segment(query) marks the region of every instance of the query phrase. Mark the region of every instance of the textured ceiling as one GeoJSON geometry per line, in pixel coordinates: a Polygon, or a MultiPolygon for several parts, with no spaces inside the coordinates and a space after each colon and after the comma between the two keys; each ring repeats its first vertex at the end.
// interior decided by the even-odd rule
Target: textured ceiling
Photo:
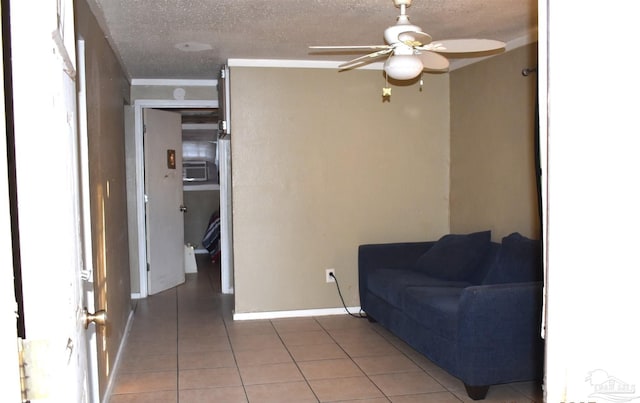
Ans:
{"type": "MultiPolygon", "coordinates": [[[[382,35],[385,28],[394,24],[399,11],[390,0],[88,0],[90,6],[131,78],[160,78],[211,79],[216,77],[219,65],[231,58],[256,59],[335,60],[348,60],[355,57],[351,54],[312,54],[307,47],[311,45],[367,45],[384,44],[382,35]]],[[[537,30],[537,0],[415,0],[407,11],[412,23],[419,26],[436,40],[460,38],[488,38],[508,42],[519,41],[537,30]]]]}

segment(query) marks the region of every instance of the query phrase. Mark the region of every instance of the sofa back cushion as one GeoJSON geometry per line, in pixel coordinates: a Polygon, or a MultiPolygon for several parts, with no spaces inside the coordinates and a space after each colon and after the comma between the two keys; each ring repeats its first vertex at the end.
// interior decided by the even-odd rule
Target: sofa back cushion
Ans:
{"type": "Polygon", "coordinates": [[[523,282],[540,281],[542,277],[541,242],[527,238],[516,232],[503,238],[497,261],[487,274],[482,284],[494,284],[523,282]]]}
{"type": "Polygon", "coordinates": [[[421,271],[430,276],[441,279],[457,281],[466,281],[472,276],[474,271],[490,247],[491,231],[483,231],[467,234],[449,234],[442,237],[426,252],[418,258],[414,266],[415,270],[421,271]]]}

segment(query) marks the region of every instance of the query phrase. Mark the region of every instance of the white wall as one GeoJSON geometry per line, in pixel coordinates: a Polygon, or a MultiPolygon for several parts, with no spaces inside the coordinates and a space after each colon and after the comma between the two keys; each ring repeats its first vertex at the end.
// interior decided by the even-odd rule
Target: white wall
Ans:
{"type": "MultiPolygon", "coordinates": [[[[640,76],[636,70],[636,49],[640,31],[637,19],[637,3],[619,0],[608,2],[554,2],[549,6],[548,89],[548,208],[546,216],[547,230],[547,401],[621,401],[614,398],[640,398],[640,328],[638,324],[640,265],[640,189],[640,123],[637,98],[640,93],[640,76]],[[615,378],[617,387],[626,391],[599,390],[597,385],[608,377],[615,378]]],[[[540,2],[541,22],[545,14],[546,2],[540,2]]],[[[541,46],[541,67],[546,59],[545,46],[541,46]]]]}

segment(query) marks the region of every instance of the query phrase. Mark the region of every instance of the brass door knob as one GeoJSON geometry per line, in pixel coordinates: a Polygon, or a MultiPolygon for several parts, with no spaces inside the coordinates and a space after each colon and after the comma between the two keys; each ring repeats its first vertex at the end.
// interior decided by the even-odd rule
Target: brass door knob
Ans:
{"type": "Polygon", "coordinates": [[[105,326],[107,319],[107,312],[104,310],[100,310],[93,313],[89,313],[86,307],[82,310],[82,321],[83,319],[85,329],[87,329],[90,323],[94,323],[98,326],[105,326]]]}

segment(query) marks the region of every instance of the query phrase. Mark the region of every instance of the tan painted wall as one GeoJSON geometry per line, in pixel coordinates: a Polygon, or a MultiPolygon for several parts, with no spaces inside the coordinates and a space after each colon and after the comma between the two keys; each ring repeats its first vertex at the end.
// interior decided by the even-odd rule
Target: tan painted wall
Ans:
{"type": "Polygon", "coordinates": [[[536,74],[524,78],[521,73],[523,68],[536,66],[536,48],[534,44],[504,54],[454,71],[450,73],[451,115],[451,231],[463,233],[478,230],[489,229],[493,230],[493,239],[498,240],[516,230],[527,237],[539,238],[538,204],[537,199],[535,173],[534,123],[536,74]]]}
{"type": "Polygon", "coordinates": [[[231,67],[231,80],[233,207],[236,313],[341,307],[335,284],[325,284],[325,268],[335,268],[347,305],[358,306],[357,267],[358,244],[431,239],[448,232],[449,158],[449,110],[448,75],[426,75],[424,91],[420,92],[417,86],[394,87],[391,102],[382,103],[381,92],[384,81],[380,71],[352,71],[340,73],[332,70],[231,67]]]}
{"type": "Polygon", "coordinates": [[[94,272],[96,287],[96,308],[107,309],[109,319],[107,328],[99,328],[98,336],[99,372],[100,394],[103,395],[120,345],[131,309],[127,224],[126,184],[124,142],[124,117],[123,106],[129,94],[128,82],[116,58],[85,1],[76,1],[77,34],[85,40],[86,56],[88,132],[89,140],[90,181],[94,272]]]}

